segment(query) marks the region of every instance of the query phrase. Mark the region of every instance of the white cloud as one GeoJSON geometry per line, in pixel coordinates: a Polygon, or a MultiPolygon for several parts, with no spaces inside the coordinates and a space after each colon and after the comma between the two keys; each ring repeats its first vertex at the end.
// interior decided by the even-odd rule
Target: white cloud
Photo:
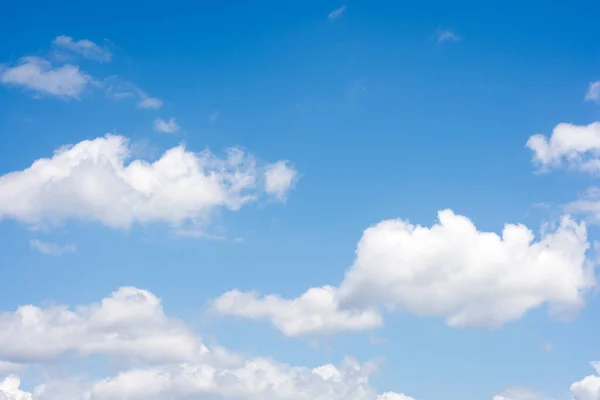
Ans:
{"type": "Polygon", "coordinates": [[[334,10],[329,13],[328,18],[329,20],[334,21],[344,13],[346,9],[346,6],[344,5],[339,8],[334,10]]]}
{"type": "Polygon", "coordinates": [[[586,227],[565,216],[554,231],[544,232],[539,240],[534,242],[534,233],[523,225],[505,225],[501,236],[491,232],[482,232],[466,217],[445,210],[438,213],[439,222],[431,227],[416,226],[402,220],[390,220],[382,222],[366,230],[357,248],[357,259],[346,275],[339,291],[342,303],[358,305],[383,304],[420,315],[442,316],[450,326],[465,327],[473,326],[493,328],[521,318],[528,311],[546,303],[556,313],[579,309],[584,303],[583,293],[595,285],[592,266],[588,264],[585,255],[588,247],[586,227]]]}
{"type": "Polygon", "coordinates": [[[85,58],[86,58],[102,62],[109,62],[112,56],[111,52],[105,47],[101,47],[89,40],[85,39],[74,41],[72,37],[63,35],[56,37],[53,43],[56,46],[73,52],[79,54],[85,58]]]}
{"type": "Polygon", "coordinates": [[[149,162],[139,159],[131,160],[131,151],[127,139],[121,136],[108,134],[103,137],[83,141],[73,146],[66,146],[57,150],[52,158],[39,159],[25,170],[13,172],[0,176],[0,219],[11,218],[31,224],[59,223],[71,219],[92,220],[116,228],[127,228],[134,223],[163,221],[178,226],[189,222],[197,226],[207,222],[213,211],[219,208],[237,210],[247,203],[256,199],[258,194],[255,183],[259,171],[254,158],[238,149],[228,149],[226,158],[219,158],[207,150],[199,153],[188,152],[182,144],[165,151],[157,161],[149,162]]]}
{"type": "Polygon", "coordinates": [[[452,41],[458,41],[460,40],[460,36],[450,30],[439,29],[434,33],[432,38],[439,42],[452,41]]]}
{"type": "Polygon", "coordinates": [[[165,315],[160,300],[150,292],[134,288],[122,288],[99,303],[74,307],[58,306],[43,309],[32,306],[21,307],[14,312],[5,312],[0,317],[0,354],[10,360],[52,361],[68,352],[74,352],[81,357],[71,378],[65,378],[62,367],[60,379],[53,379],[51,368],[44,374],[47,381],[37,384],[30,393],[21,388],[19,377],[11,375],[0,381],[0,399],[19,400],[57,400],[61,399],[84,400],[155,400],[168,398],[175,400],[220,398],[224,399],[305,400],[321,399],[334,400],[414,400],[394,391],[378,395],[369,384],[369,376],[376,372],[376,363],[360,363],[348,357],[340,365],[326,364],[313,368],[283,364],[270,358],[258,357],[248,358],[217,347],[209,349],[181,322],[165,315]],[[101,354],[111,356],[111,365],[120,371],[111,377],[99,378],[83,367],[89,354],[101,354]],[[119,358],[113,358],[124,354],[137,357],[125,363],[119,358]]]}
{"type": "Polygon", "coordinates": [[[285,200],[287,194],[294,184],[297,179],[297,171],[292,167],[291,167],[287,161],[279,161],[267,166],[265,170],[265,191],[271,195],[282,201],[285,200]]]}
{"type": "MultiPolygon", "coordinates": [[[[595,285],[593,266],[586,258],[586,252],[589,247],[585,225],[576,223],[568,217],[563,217],[558,228],[543,233],[538,241],[534,241],[534,234],[526,226],[506,224],[501,236],[493,232],[480,232],[467,217],[445,210],[438,213],[439,222],[431,227],[415,226],[403,220],[387,220],[368,228],[358,244],[354,265],[347,271],[339,289],[329,289],[327,301],[312,302],[306,317],[295,319],[295,307],[301,311],[304,299],[316,289],[311,289],[298,299],[283,300],[276,296],[255,299],[247,293],[238,304],[227,302],[231,294],[225,294],[225,313],[251,318],[268,319],[287,335],[298,335],[331,330],[332,317],[349,310],[372,310],[377,307],[385,306],[392,310],[407,311],[417,315],[443,317],[449,326],[495,328],[521,318],[529,311],[546,304],[553,315],[564,316],[584,306],[584,294],[595,285]],[[320,324],[310,319],[307,315],[313,315],[320,324]],[[293,321],[301,326],[292,326],[293,321]]],[[[336,330],[357,330],[355,324],[336,325],[336,330]]]]}
{"type": "Polygon", "coordinates": [[[68,64],[58,67],[53,66],[50,62],[42,58],[36,57],[24,57],[16,65],[11,67],[5,66],[0,66],[0,82],[7,85],[11,85],[23,87],[34,91],[40,94],[47,94],[63,98],[73,98],[78,99],[84,90],[93,80],[89,75],[84,72],[77,66],[68,64]]]}
{"type": "Polygon", "coordinates": [[[166,133],[174,133],[178,131],[179,127],[177,123],[176,122],[175,118],[171,118],[167,121],[164,120],[160,118],[156,118],[154,122],[154,129],[159,132],[166,133]]]}
{"type": "Polygon", "coordinates": [[[312,288],[297,299],[289,300],[276,295],[267,296],[260,298],[254,293],[246,293],[235,290],[224,294],[212,302],[211,309],[220,314],[252,319],[266,320],[270,322],[287,336],[298,336],[333,333],[340,331],[359,331],[376,328],[382,324],[381,316],[374,310],[339,310],[335,301],[335,288],[328,286],[318,288],[312,288]]]}
{"type": "Polygon", "coordinates": [[[162,310],[161,301],[150,292],[130,287],[123,287],[99,303],[78,307],[72,310],[64,306],[56,306],[43,309],[32,305],[21,306],[14,312],[0,312],[0,359],[21,363],[38,362],[54,359],[71,352],[84,356],[94,354],[109,354],[132,357],[150,362],[160,362],[176,360],[192,360],[206,351],[197,341],[194,335],[177,321],[167,317],[162,310]]]}
{"type": "Polygon", "coordinates": [[[36,250],[44,254],[56,256],[64,254],[72,253],[76,251],[76,246],[71,244],[65,245],[61,245],[53,243],[43,241],[36,239],[31,239],[30,242],[30,246],[36,250]]]}
{"type": "Polygon", "coordinates": [[[600,122],[595,122],[585,126],[580,126],[567,123],[561,123],[556,126],[551,134],[550,138],[540,134],[532,135],[527,142],[526,146],[533,151],[533,162],[539,167],[541,171],[548,171],[549,169],[561,167],[565,162],[568,167],[581,171],[596,173],[600,172],[600,122]]]}
{"type": "Polygon", "coordinates": [[[209,120],[211,123],[215,123],[217,120],[219,116],[219,112],[217,110],[209,115],[209,120]]]}
{"type": "Polygon", "coordinates": [[[600,102],[600,81],[590,83],[588,90],[585,96],[585,100],[588,101],[600,102]]]}
{"type": "Polygon", "coordinates": [[[573,396],[573,400],[600,400],[600,362],[592,362],[592,367],[596,370],[596,374],[588,376],[579,381],[572,384],[570,388],[571,392],[573,396]]]}
{"type": "Polygon", "coordinates": [[[21,380],[17,376],[11,375],[2,380],[0,383],[0,400],[33,400],[32,394],[21,390],[20,389],[21,380]]]}

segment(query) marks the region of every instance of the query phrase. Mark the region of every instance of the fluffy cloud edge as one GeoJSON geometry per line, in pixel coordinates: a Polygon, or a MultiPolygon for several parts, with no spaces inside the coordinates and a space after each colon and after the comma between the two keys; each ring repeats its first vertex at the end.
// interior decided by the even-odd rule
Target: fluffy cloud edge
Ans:
{"type": "Polygon", "coordinates": [[[286,400],[325,398],[333,400],[351,399],[362,400],[414,400],[408,396],[394,392],[377,393],[370,385],[369,378],[376,370],[376,364],[372,362],[360,363],[352,357],[346,357],[340,365],[326,364],[314,368],[284,364],[267,357],[246,357],[217,346],[208,348],[184,322],[164,314],[161,299],[147,290],[123,286],[99,302],[71,307],[58,305],[42,308],[31,305],[22,306],[13,311],[0,313],[0,359],[11,365],[55,362],[66,355],[78,356],[77,371],[71,371],[71,378],[61,369],[60,376],[53,376],[51,369],[45,373],[45,381],[36,384],[31,392],[21,389],[21,379],[11,370],[0,382],[0,395],[12,400],[55,400],[67,398],[75,400],[158,399],[167,397],[172,399],[207,398],[286,400]],[[119,372],[108,377],[100,377],[82,367],[82,363],[95,353],[108,356],[113,367],[118,365],[119,372]]]}

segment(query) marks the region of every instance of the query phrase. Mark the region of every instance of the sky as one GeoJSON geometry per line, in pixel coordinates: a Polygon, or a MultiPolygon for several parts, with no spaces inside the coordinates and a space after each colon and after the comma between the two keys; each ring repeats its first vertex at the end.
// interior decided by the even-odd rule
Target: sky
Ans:
{"type": "Polygon", "coordinates": [[[140,400],[243,399],[280,400],[600,400],[598,264],[600,240],[600,54],[597,2],[497,1],[346,2],[320,1],[79,2],[23,2],[4,3],[0,16],[0,318],[0,400],[140,400]]]}

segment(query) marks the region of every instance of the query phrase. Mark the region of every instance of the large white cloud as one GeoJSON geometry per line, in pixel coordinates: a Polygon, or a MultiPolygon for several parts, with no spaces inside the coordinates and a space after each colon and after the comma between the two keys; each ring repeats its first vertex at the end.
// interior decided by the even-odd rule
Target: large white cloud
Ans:
{"type": "Polygon", "coordinates": [[[600,122],[595,122],[588,125],[582,126],[566,123],[561,123],[556,126],[549,138],[541,134],[537,134],[530,137],[526,144],[533,152],[533,162],[540,167],[543,172],[553,168],[557,168],[566,164],[570,168],[576,169],[585,172],[596,173],[600,172],[600,122]]]}
{"type": "Polygon", "coordinates": [[[37,160],[29,168],[0,176],[0,218],[12,218],[32,224],[63,222],[73,218],[97,221],[112,227],[126,228],[136,222],[165,221],[176,225],[189,222],[201,224],[207,220],[216,208],[237,210],[260,195],[256,182],[259,169],[253,156],[234,148],[228,150],[226,158],[219,158],[207,150],[200,153],[191,152],[181,145],[167,150],[157,161],[149,162],[139,159],[132,160],[132,152],[125,137],[110,134],[93,140],[85,140],[73,146],[65,146],[56,151],[53,157],[37,160]]]}
{"type": "Polygon", "coordinates": [[[356,260],[340,287],[340,299],[342,303],[358,305],[384,304],[400,310],[406,310],[420,315],[443,316],[450,326],[469,326],[496,327],[521,318],[527,311],[547,303],[553,311],[560,312],[577,309],[584,304],[584,293],[595,284],[592,267],[587,263],[585,255],[588,247],[586,227],[564,216],[555,230],[544,232],[539,240],[534,242],[534,233],[523,225],[506,224],[501,236],[493,232],[482,232],[466,217],[445,210],[438,213],[439,222],[431,227],[415,226],[403,220],[390,220],[382,222],[366,230],[358,246],[356,260]]]}
{"type": "Polygon", "coordinates": [[[317,333],[332,333],[340,331],[358,331],[375,328],[382,324],[381,316],[375,310],[341,310],[337,307],[335,296],[335,288],[328,286],[310,289],[297,299],[289,300],[276,295],[267,296],[259,298],[256,293],[246,293],[235,290],[226,293],[212,302],[212,309],[219,314],[237,316],[242,318],[267,320],[288,336],[299,336],[317,333]]]}
{"type": "Polygon", "coordinates": [[[91,76],[81,70],[79,66],[68,64],[57,66],[52,65],[49,61],[39,57],[28,56],[30,57],[23,57],[16,65],[12,66],[0,65],[0,83],[8,85],[23,87],[33,91],[39,94],[51,95],[63,98],[73,98],[78,99],[87,86],[94,81],[91,76]]]}
{"type": "Polygon", "coordinates": [[[0,357],[14,363],[26,361],[40,363],[57,360],[68,352],[77,354],[81,359],[71,378],[65,377],[63,366],[60,377],[52,378],[52,368],[45,371],[46,381],[39,383],[30,393],[21,388],[19,378],[13,374],[0,379],[0,400],[56,400],[60,399],[83,400],[112,400],[205,399],[324,400],[413,400],[407,396],[392,392],[378,395],[369,383],[369,376],[376,371],[376,363],[360,363],[348,357],[339,365],[328,364],[313,368],[287,365],[265,357],[248,358],[217,347],[209,349],[180,321],[165,315],[160,299],[148,291],[126,286],[98,303],[74,307],[58,306],[43,308],[25,305],[12,312],[4,312],[0,317],[0,357]],[[100,354],[112,357],[111,366],[121,366],[120,371],[111,377],[98,376],[84,368],[86,355],[100,354]],[[123,354],[136,360],[123,363],[123,354]]]}
{"type": "Polygon", "coordinates": [[[563,217],[556,229],[547,231],[535,242],[533,232],[525,226],[507,224],[501,235],[491,232],[482,232],[466,217],[445,210],[438,213],[439,222],[431,227],[415,226],[404,220],[387,220],[368,228],[358,244],[356,260],[338,289],[311,289],[298,299],[283,299],[278,296],[269,296],[259,299],[250,293],[230,292],[215,300],[211,307],[219,313],[243,317],[268,319],[285,334],[293,336],[339,330],[354,330],[371,328],[378,325],[373,308],[384,306],[392,310],[407,311],[418,315],[443,317],[449,326],[494,328],[523,317],[528,311],[546,304],[553,313],[562,315],[580,308],[584,303],[584,294],[595,285],[593,266],[586,258],[586,252],[589,247],[585,225],[577,223],[568,217],[563,217]],[[356,310],[363,310],[369,314],[359,314],[356,310]],[[315,297],[321,301],[307,300],[315,297]]]}

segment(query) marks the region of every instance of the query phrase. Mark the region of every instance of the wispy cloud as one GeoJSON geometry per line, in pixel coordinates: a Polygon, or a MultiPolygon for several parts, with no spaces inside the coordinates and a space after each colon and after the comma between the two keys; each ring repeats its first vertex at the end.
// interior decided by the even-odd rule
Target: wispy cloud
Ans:
{"type": "Polygon", "coordinates": [[[141,92],[141,98],[137,104],[138,108],[145,109],[157,109],[161,107],[162,107],[163,103],[160,99],[148,96],[145,93],[141,92]]]}
{"type": "Polygon", "coordinates": [[[585,100],[588,101],[592,101],[598,103],[600,102],[600,81],[590,83],[588,90],[585,96],[585,100]]]}
{"type": "Polygon", "coordinates": [[[44,254],[49,255],[56,256],[64,254],[72,253],[76,251],[76,246],[71,244],[65,245],[61,245],[49,242],[34,239],[30,241],[30,246],[34,249],[44,254]]]}
{"type": "Polygon", "coordinates": [[[118,101],[130,98],[135,98],[137,101],[137,107],[141,109],[157,109],[163,106],[163,102],[159,98],[152,97],[133,83],[129,81],[121,79],[120,77],[114,75],[105,79],[103,83],[106,91],[106,96],[111,99],[118,101]]]}
{"type": "Polygon", "coordinates": [[[432,36],[432,39],[437,41],[438,42],[454,41],[458,41],[462,38],[460,36],[451,30],[443,29],[437,29],[432,36]]]}
{"type": "Polygon", "coordinates": [[[85,39],[74,41],[72,37],[64,35],[62,35],[55,38],[53,45],[59,48],[65,49],[78,54],[85,58],[101,62],[110,62],[112,55],[108,48],[99,46],[95,43],[89,40],[85,39]]]}
{"type": "Polygon", "coordinates": [[[541,349],[546,352],[549,352],[553,350],[554,348],[554,347],[553,343],[549,342],[546,342],[541,345],[541,349]]]}
{"type": "Polygon", "coordinates": [[[175,118],[171,118],[167,121],[164,120],[160,118],[157,118],[154,122],[154,127],[155,131],[166,133],[174,133],[178,131],[179,127],[177,123],[176,122],[175,118]]]}
{"type": "Polygon", "coordinates": [[[346,6],[344,5],[339,8],[334,10],[329,13],[328,18],[329,20],[334,21],[344,13],[346,9],[346,6]]]}
{"type": "Polygon", "coordinates": [[[94,81],[91,76],[84,72],[77,65],[66,64],[58,67],[53,65],[45,58],[29,56],[21,58],[17,64],[11,67],[0,65],[0,83],[7,85],[18,86],[35,91],[38,95],[45,94],[51,95],[62,98],[73,98],[78,99],[81,94],[88,85],[94,81]]]}
{"type": "Polygon", "coordinates": [[[217,120],[219,116],[219,112],[217,111],[215,111],[209,115],[209,120],[211,123],[215,123],[217,120]]]}

